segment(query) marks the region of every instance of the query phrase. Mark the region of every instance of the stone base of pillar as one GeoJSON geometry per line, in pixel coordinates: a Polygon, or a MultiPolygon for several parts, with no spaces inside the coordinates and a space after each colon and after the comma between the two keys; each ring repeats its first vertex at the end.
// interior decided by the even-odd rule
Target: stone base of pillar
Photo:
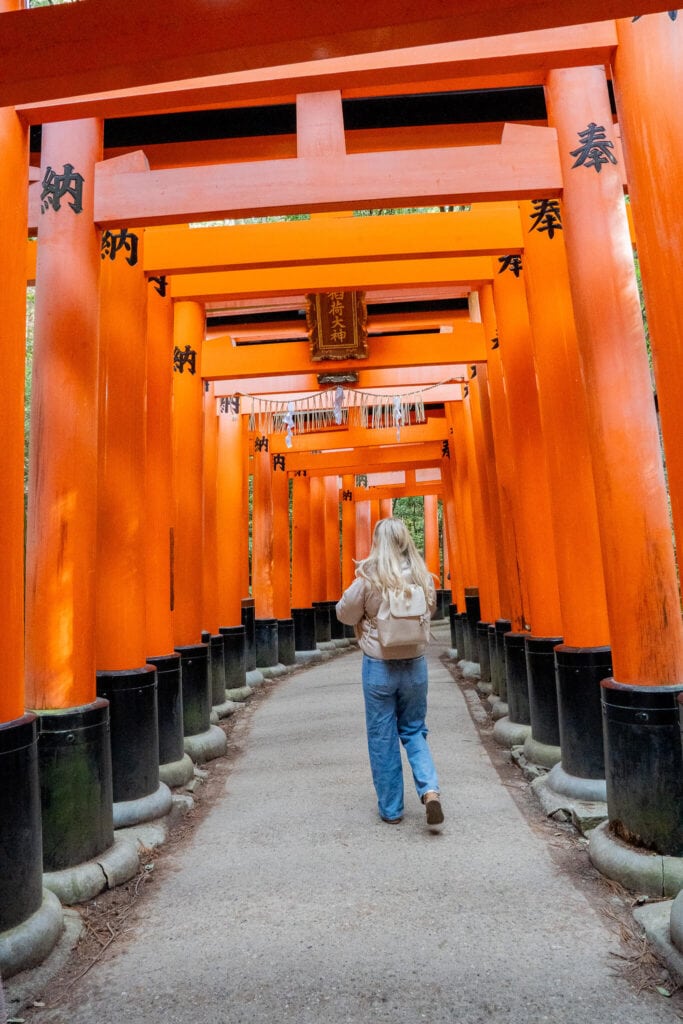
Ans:
{"type": "Polygon", "coordinates": [[[194,772],[194,764],[188,754],[183,754],[182,758],[159,766],[159,774],[161,782],[170,788],[177,788],[185,785],[192,779],[194,772]]]}
{"type": "Polygon", "coordinates": [[[607,809],[604,780],[587,780],[574,778],[563,773],[559,776],[553,777],[553,773],[562,766],[558,764],[548,774],[535,779],[531,782],[531,787],[545,814],[550,817],[561,811],[570,816],[576,828],[585,835],[602,823],[607,819],[607,809]],[[602,789],[602,800],[599,796],[602,789]],[[559,791],[555,786],[561,787],[559,791]]]}
{"type": "Polygon", "coordinates": [[[309,665],[323,661],[323,656],[322,651],[315,649],[313,650],[297,650],[295,655],[297,664],[309,665]]]}
{"type": "Polygon", "coordinates": [[[634,908],[633,915],[635,920],[643,928],[648,939],[672,976],[679,984],[683,984],[683,894],[679,894],[674,901],[660,901],[634,908]]]}
{"type": "Polygon", "coordinates": [[[657,897],[675,896],[683,890],[683,857],[678,857],[656,854],[651,851],[631,846],[610,832],[609,823],[605,822],[591,832],[589,846],[589,855],[592,863],[600,873],[619,883],[631,891],[657,897]]]}
{"type": "Polygon", "coordinates": [[[164,783],[160,782],[157,789],[152,793],[140,798],[113,803],[113,821],[115,829],[125,828],[162,817],[170,812],[172,804],[172,795],[168,786],[164,783]]]}
{"type": "Polygon", "coordinates": [[[538,741],[531,734],[527,736],[524,745],[524,755],[528,762],[548,769],[552,768],[560,762],[561,758],[561,752],[559,746],[545,744],[538,741]]]}
{"type": "Polygon", "coordinates": [[[285,665],[279,663],[273,665],[261,667],[261,671],[264,678],[265,679],[277,678],[287,674],[288,670],[285,665]]]}
{"type": "Polygon", "coordinates": [[[124,883],[134,877],[139,870],[139,853],[135,843],[117,838],[109,848],[95,858],[61,870],[46,872],[43,877],[44,884],[63,904],[68,906],[89,901],[103,891],[124,883]]]}
{"type": "Polygon", "coordinates": [[[480,679],[477,684],[476,689],[480,696],[486,697],[492,693],[492,683],[483,681],[480,679]]]}
{"type": "Polygon", "coordinates": [[[227,738],[224,732],[218,726],[212,725],[204,732],[184,737],[185,751],[197,765],[224,755],[227,749],[227,738]]]}
{"type": "Polygon", "coordinates": [[[480,667],[478,662],[467,660],[460,660],[457,664],[461,673],[465,679],[474,679],[479,680],[480,676],[480,667]]]}
{"type": "MultiPolygon", "coordinates": [[[[683,893],[676,897],[671,908],[670,921],[670,935],[673,944],[680,953],[683,954],[683,893]]],[[[683,981],[683,955],[681,961],[680,980],[683,981]]]]}
{"type": "Polygon", "coordinates": [[[509,717],[509,707],[507,702],[500,700],[495,694],[495,699],[492,703],[491,708],[491,715],[494,721],[495,722],[506,717],[509,717]]]}
{"type": "Polygon", "coordinates": [[[545,778],[546,783],[550,786],[555,793],[577,800],[588,802],[598,802],[606,804],[607,797],[606,790],[606,782],[604,778],[582,778],[572,775],[565,771],[561,763],[555,765],[545,778]]]}
{"type": "Polygon", "coordinates": [[[212,716],[215,716],[217,722],[230,716],[235,711],[238,706],[237,702],[230,699],[226,699],[221,703],[212,707],[212,716]]]}
{"type": "Polygon", "coordinates": [[[336,638],[332,641],[335,648],[340,649],[346,649],[351,645],[351,641],[347,638],[336,638]]]}
{"type": "Polygon", "coordinates": [[[318,641],[316,645],[319,651],[332,651],[336,650],[335,643],[330,640],[326,641],[318,641]]]}
{"type": "Polygon", "coordinates": [[[19,925],[0,933],[0,975],[7,979],[24,970],[36,967],[44,961],[55,947],[64,929],[64,918],[62,906],[58,898],[49,890],[44,889],[41,903],[38,909],[19,925]]]}
{"type": "Polygon", "coordinates": [[[246,676],[246,685],[249,687],[257,687],[263,684],[264,680],[264,676],[262,670],[255,668],[247,671],[246,676]]]}
{"type": "Polygon", "coordinates": [[[514,723],[510,721],[509,717],[504,717],[495,722],[493,732],[494,740],[499,746],[510,748],[523,745],[527,737],[530,733],[530,726],[518,723],[514,723]]]}
{"type": "Polygon", "coordinates": [[[253,695],[253,689],[249,686],[243,686],[239,688],[226,690],[226,699],[228,702],[243,703],[253,695]]]}

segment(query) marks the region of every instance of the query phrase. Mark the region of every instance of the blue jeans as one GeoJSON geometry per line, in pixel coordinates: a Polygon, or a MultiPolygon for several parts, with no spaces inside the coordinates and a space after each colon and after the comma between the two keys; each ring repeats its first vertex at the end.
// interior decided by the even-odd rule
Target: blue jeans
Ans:
{"type": "Polygon", "coordinates": [[[381,817],[390,819],[401,817],[404,809],[403,773],[400,744],[404,746],[412,771],[417,793],[420,799],[426,791],[439,791],[438,779],[426,738],[428,731],[425,723],[428,685],[426,657],[385,661],[371,658],[364,654],[362,664],[362,678],[370,765],[381,817]]]}

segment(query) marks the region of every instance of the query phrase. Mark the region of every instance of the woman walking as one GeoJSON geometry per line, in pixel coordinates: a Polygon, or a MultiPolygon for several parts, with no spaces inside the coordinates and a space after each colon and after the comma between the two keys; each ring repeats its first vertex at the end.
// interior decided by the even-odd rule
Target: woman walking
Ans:
{"type": "Polygon", "coordinates": [[[376,617],[389,592],[405,593],[414,583],[424,591],[428,615],[433,612],[436,602],[434,582],[403,521],[394,517],[377,521],[369,556],[357,566],[355,579],[335,607],[338,620],[354,627],[363,654],[362,677],[370,765],[381,819],[394,825],[402,820],[404,808],[403,775],[400,744],[404,745],[411,768],[418,796],[425,805],[427,824],[440,825],[444,818],[439,796],[438,778],[427,742],[426,714],[428,681],[424,641],[409,645],[381,646],[376,617]]]}

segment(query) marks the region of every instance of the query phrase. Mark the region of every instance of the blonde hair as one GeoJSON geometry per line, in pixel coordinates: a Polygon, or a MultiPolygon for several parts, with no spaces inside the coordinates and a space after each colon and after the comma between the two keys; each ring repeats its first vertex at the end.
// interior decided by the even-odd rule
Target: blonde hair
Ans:
{"type": "Polygon", "coordinates": [[[366,579],[371,586],[383,594],[388,590],[396,590],[405,591],[411,582],[421,586],[426,596],[433,585],[433,580],[407,528],[401,519],[392,517],[378,520],[375,526],[370,555],[356,566],[356,576],[366,579]]]}

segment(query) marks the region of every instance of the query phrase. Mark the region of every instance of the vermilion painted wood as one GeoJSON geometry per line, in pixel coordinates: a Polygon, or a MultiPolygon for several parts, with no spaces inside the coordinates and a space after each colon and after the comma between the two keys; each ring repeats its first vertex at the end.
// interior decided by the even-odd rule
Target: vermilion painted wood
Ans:
{"type": "Polygon", "coordinates": [[[370,500],[359,500],[355,502],[356,518],[356,524],[355,537],[356,541],[355,558],[358,561],[368,556],[370,551],[372,538],[371,505],[370,500]]]}
{"type": "MultiPolygon", "coordinates": [[[[174,646],[185,646],[200,643],[202,630],[202,578],[201,555],[203,548],[203,528],[201,504],[203,464],[203,383],[198,373],[191,375],[186,367],[182,373],[173,372],[173,470],[175,486],[174,559],[174,646]]],[[[199,304],[190,302],[175,303],[174,312],[174,345],[183,351],[188,343],[200,358],[205,313],[199,304]]]]}
{"type": "MultiPolygon", "coordinates": [[[[262,5],[253,0],[241,4],[238,18],[233,10],[206,0],[148,0],[144,7],[122,8],[112,0],[97,0],[84,7],[65,5],[6,14],[0,39],[0,106],[131,87],[266,66],[459,40],[630,16],[634,9],[624,0],[563,0],[550,6],[529,0],[481,0],[476,6],[463,0],[427,0],[419,6],[387,0],[319,9],[312,27],[310,6],[285,3],[270,6],[265,18],[262,5]]],[[[657,0],[643,0],[638,10],[645,14],[661,9],[657,0]]]]}
{"type": "Polygon", "coordinates": [[[212,382],[207,382],[203,394],[203,537],[202,564],[202,629],[215,635],[222,624],[219,612],[218,579],[219,574],[224,571],[218,560],[218,532],[217,489],[218,459],[218,419],[212,382]]]}
{"type": "Polygon", "coordinates": [[[268,377],[287,376],[299,369],[309,373],[313,367],[317,373],[365,370],[369,368],[391,368],[415,366],[472,363],[484,360],[486,356],[481,325],[463,321],[453,334],[391,336],[372,339],[368,358],[363,360],[325,360],[310,364],[310,342],[294,342],[283,345],[275,343],[256,346],[233,346],[228,337],[210,339],[205,342],[201,361],[201,376],[206,379],[229,377],[236,381],[241,377],[268,377]]]}
{"type": "Polygon", "coordinates": [[[516,203],[475,204],[470,210],[441,214],[411,214],[389,217],[352,217],[329,214],[308,220],[192,229],[182,226],[150,228],[146,233],[145,272],[157,274],[202,273],[236,268],[253,269],[281,266],[317,266],[322,264],[391,259],[422,259],[430,257],[481,256],[522,252],[523,242],[516,203]]]}
{"type": "Polygon", "coordinates": [[[255,603],[255,615],[257,619],[273,618],[274,614],[273,593],[273,497],[271,483],[271,455],[267,449],[259,451],[255,449],[253,457],[252,562],[252,593],[255,603]]]}
{"type": "Polygon", "coordinates": [[[534,129],[542,132],[532,150],[526,142],[504,141],[498,146],[452,147],[376,153],[358,153],[341,157],[300,157],[293,160],[261,161],[159,170],[141,174],[122,173],[97,181],[96,221],[102,226],[124,223],[130,226],[180,223],[228,217],[263,216],[272,213],[320,212],[359,208],[438,205],[559,195],[561,185],[555,140],[546,129],[534,129]]]}
{"type": "MultiPolygon", "coordinates": [[[[269,440],[270,453],[286,454],[300,452],[309,452],[337,447],[342,448],[367,449],[380,445],[396,445],[396,428],[377,428],[357,426],[334,428],[324,431],[295,434],[292,438],[291,448],[287,448],[285,434],[272,434],[269,440]]],[[[425,422],[401,428],[401,439],[407,444],[414,444],[445,440],[448,435],[448,428],[444,418],[430,415],[425,422]]]]}
{"type": "MultiPolygon", "coordinates": [[[[439,532],[438,527],[438,500],[435,495],[424,495],[424,555],[428,570],[436,576],[436,581],[440,581],[441,577],[439,532]]],[[[441,582],[435,582],[435,586],[439,587],[441,582]]]]}
{"type": "Polygon", "coordinates": [[[523,275],[516,277],[508,271],[494,279],[493,287],[510,431],[513,445],[520,533],[520,550],[523,558],[529,605],[527,628],[536,636],[561,636],[562,627],[553,539],[554,522],[552,518],[544,437],[542,432],[539,412],[537,386],[531,346],[531,337],[523,275]]]}
{"type": "Polygon", "coordinates": [[[213,302],[227,296],[231,297],[272,296],[343,289],[368,291],[376,288],[390,288],[454,286],[465,283],[468,287],[490,279],[490,260],[484,256],[417,260],[400,260],[326,264],[314,267],[280,267],[264,270],[241,270],[180,275],[171,279],[171,293],[175,299],[189,298],[209,302],[213,302]]]}
{"type": "Polygon", "coordinates": [[[605,163],[599,175],[589,166],[573,167],[578,132],[589,124],[610,125],[609,100],[603,68],[552,71],[547,82],[549,103],[558,138],[565,179],[564,220],[569,273],[583,373],[587,383],[587,405],[614,671],[617,680],[634,685],[676,685],[683,677],[683,631],[664,476],[627,221],[621,195],[621,169],[605,163]],[[599,264],[585,258],[590,251],[600,252],[599,264]]]}
{"type": "Polygon", "coordinates": [[[471,478],[476,484],[472,491],[473,503],[477,511],[479,526],[479,538],[477,548],[477,560],[479,568],[479,591],[481,619],[490,623],[500,616],[500,608],[496,560],[496,548],[497,538],[493,529],[493,517],[491,513],[488,474],[491,468],[488,462],[488,451],[483,431],[480,403],[480,383],[478,376],[470,382],[467,396],[463,402],[465,417],[468,458],[474,471],[471,478]]]}
{"type": "MultiPolygon", "coordinates": [[[[0,723],[20,718],[24,712],[24,517],[23,471],[25,340],[26,297],[21,262],[16,256],[26,237],[27,207],[20,194],[19,201],[3,203],[0,209],[0,236],[4,241],[1,260],[3,285],[0,295],[0,321],[3,326],[3,372],[0,381],[0,431],[3,441],[0,451],[0,478],[3,482],[3,498],[0,504],[0,562],[4,582],[0,590],[0,615],[5,635],[0,658],[0,723]]],[[[0,109],[0,150],[3,155],[0,171],[3,195],[12,195],[17,182],[25,178],[29,138],[12,110],[0,109]]],[[[0,13],[18,9],[17,0],[1,0],[0,13]]]]}
{"type": "Polygon", "coordinates": [[[64,708],[88,704],[96,698],[95,653],[95,562],[97,503],[98,291],[100,267],[100,236],[92,221],[94,165],[101,155],[102,124],[96,121],[47,126],[43,136],[43,171],[70,163],[84,176],[83,214],[77,215],[65,204],[59,212],[49,208],[42,218],[36,294],[26,561],[26,633],[27,707],[39,709],[64,708]]]}
{"type": "MultiPolygon", "coordinates": [[[[517,503],[514,450],[505,395],[497,325],[492,286],[485,286],[479,293],[481,313],[488,344],[487,374],[492,443],[495,449],[495,459],[497,494],[492,495],[492,501],[497,503],[500,520],[500,552],[502,559],[498,561],[499,586],[501,599],[501,617],[510,619],[513,631],[522,631],[525,627],[527,606],[525,568],[518,541],[521,533],[517,503]]],[[[482,403],[485,394],[481,391],[482,403]]]]}
{"type": "Polygon", "coordinates": [[[245,467],[243,435],[246,431],[243,416],[239,415],[234,418],[230,412],[218,416],[217,514],[218,605],[219,627],[241,625],[241,601],[249,592],[243,585],[245,550],[248,531],[244,526],[248,521],[248,495],[244,488],[244,471],[245,467]]]}
{"type": "Polygon", "coordinates": [[[291,604],[293,608],[301,608],[310,607],[313,599],[312,592],[310,550],[311,518],[311,478],[301,476],[293,479],[292,532],[292,597],[291,604]]]}
{"type": "Polygon", "coordinates": [[[147,283],[147,396],[145,483],[146,487],[145,508],[145,552],[147,656],[152,657],[166,655],[173,652],[172,581],[171,575],[172,535],[174,524],[174,501],[172,459],[173,306],[169,296],[162,297],[152,282],[147,283]]]}
{"type": "Polygon", "coordinates": [[[305,469],[308,475],[324,475],[332,470],[339,474],[343,472],[351,472],[351,466],[357,473],[374,472],[385,472],[388,467],[406,467],[439,465],[442,454],[442,441],[411,444],[389,445],[367,449],[328,451],[320,450],[320,454],[290,453],[285,456],[287,473],[294,473],[305,469]]]}
{"type": "Polygon", "coordinates": [[[138,240],[139,261],[131,267],[121,250],[114,259],[103,259],[100,277],[99,425],[97,438],[98,460],[97,499],[98,503],[96,573],[96,666],[98,671],[131,670],[145,665],[147,655],[145,573],[141,569],[145,561],[146,360],[143,356],[146,341],[147,283],[142,270],[144,235],[140,232],[138,240]]]}
{"type": "Polygon", "coordinates": [[[680,185],[683,168],[683,120],[677,99],[683,87],[683,40],[665,14],[637,21],[621,21],[617,24],[619,43],[614,66],[616,94],[629,184],[630,206],[637,232],[638,251],[645,299],[667,466],[668,482],[678,550],[683,550],[683,388],[680,371],[683,364],[683,310],[678,300],[683,284],[683,196],[680,185]]]}
{"type": "MultiPolygon", "coordinates": [[[[538,388],[540,420],[545,442],[554,528],[553,533],[561,602],[562,634],[565,644],[576,648],[609,645],[609,633],[586,405],[585,386],[581,372],[564,246],[564,232],[560,230],[551,239],[546,231],[528,231],[524,260],[524,275],[532,332],[532,341],[538,388]]],[[[520,214],[524,225],[532,224],[535,211],[531,203],[521,203],[520,214]]]]}
{"type": "Polygon", "coordinates": [[[445,405],[446,420],[453,433],[449,441],[450,458],[442,463],[442,472],[447,464],[453,487],[453,497],[458,551],[461,564],[462,582],[464,588],[479,586],[479,576],[476,552],[476,543],[478,523],[475,523],[465,436],[464,411],[462,402],[445,405]]]}
{"type": "Polygon", "coordinates": [[[355,484],[355,474],[347,474],[342,476],[341,481],[342,492],[340,496],[342,524],[342,590],[348,589],[355,577],[355,565],[354,561],[355,553],[356,510],[353,495],[355,484]]]}
{"type": "Polygon", "coordinates": [[[325,502],[325,551],[326,601],[338,600],[341,595],[341,571],[339,489],[337,476],[324,476],[325,502]]]}
{"type": "Polygon", "coordinates": [[[158,113],[165,110],[211,109],[260,103],[293,102],[298,93],[342,89],[345,96],[370,95],[490,87],[543,81],[549,68],[609,63],[616,41],[615,27],[612,21],[480,38],[476,42],[456,41],[291,64],[130,89],[116,89],[94,96],[78,96],[18,107],[22,117],[31,125],[91,116],[112,117],[158,113]]]}
{"type": "Polygon", "coordinates": [[[273,500],[273,616],[279,619],[288,619],[291,614],[291,606],[290,563],[291,559],[290,538],[289,479],[285,472],[273,470],[271,458],[271,484],[273,500]]]}
{"type": "Polygon", "coordinates": [[[310,522],[309,553],[311,584],[311,601],[327,601],[325,538],[325,488],[324,477],[313,477],[310,481],[310,522]]]}

